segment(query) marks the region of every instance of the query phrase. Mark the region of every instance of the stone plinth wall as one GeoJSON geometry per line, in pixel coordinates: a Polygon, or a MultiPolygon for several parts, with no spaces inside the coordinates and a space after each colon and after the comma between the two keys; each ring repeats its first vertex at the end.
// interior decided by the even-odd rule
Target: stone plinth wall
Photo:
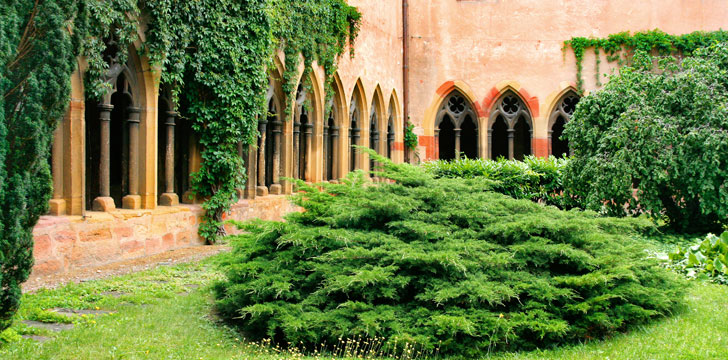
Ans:
{"type": "MultiPolygon", "coordinates": [[[[204,241],[197,234],[198,226],[201,220],[202,208],[198,205],[182,205],[170,207],[158,207],[152,210],[115,210],[109,213],[87,212],[85,216],[43,216],[34,229],[34,251],[35,263],[32,276],[66,272],[76,268],[103,265],[117,261],[148,256],[179,248],[203,245],[204,241]]],[[[246,220],[257,218],[268,220],[280,220],[284,214],[297,210],[286,195],[276,196],[271,195],[250,200],[242,200],[233,206],[227,219],[246,220]]]]}

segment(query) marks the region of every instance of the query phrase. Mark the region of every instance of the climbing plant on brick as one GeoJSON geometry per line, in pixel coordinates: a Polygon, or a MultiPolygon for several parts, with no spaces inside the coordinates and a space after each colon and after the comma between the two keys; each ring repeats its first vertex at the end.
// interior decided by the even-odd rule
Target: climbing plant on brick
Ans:
{"type": "Polygon", "coordinates": [[[627,32],[616,33],[603,38],[574,37],[564,42],[563,50],[572,49],[576,59],[577,87],[581,94],[584,90],[583,86],[584,82],[582,77],[584,55],[587,49],[593,49],[596,56],[595,62],[596,72],[596,84],[601,84],[601,74],[599,67],[601,62],[600,49],[604,52],[608,61],[617,62],[621,65],[628,65],[635,51],[656,52],[661,55],[679,54],[685,56],[689,56],[696,50],[716,42],[728,42],[728,31],[721,30],[710,32],[698,31],[681,35],[672,35],[658,29],[633,33],[627,32]]]}
{"type": "Polygon", "coordinates": [[[303,56],[307,71],[314,60],[323,66],[327,76],[333,74],[337,58],[344,52],[345,45],[355,39],[361,14],[343,0],[311,0],[297,1],[275,0],[252,0],[243,2],[232,0],[204,0],[196,1],[166,0],[145,3],[143,10],[149,12],[148,48],[153,61],[162,67],[162,82],[172,86],[173,93],[179,100],[181,114],[191,120],[202,149],[202,168],[193,175],[193,188],[197,195],[205,199],[205,220],[200,227],[200,234],[211,243],[225,232],[221,224],[222,217],[236,198],[236,190],[244,184],[244,165],[237,152],[239,142],[245,146],[256,143],[258,117],[263,116],[266,110],[267,68],[273,66],[272,60],[276,49],[283,48],[286,54],[286,67],[283,81],[285,93],[292,96],[295,86],[299,55],[303,56]]]}

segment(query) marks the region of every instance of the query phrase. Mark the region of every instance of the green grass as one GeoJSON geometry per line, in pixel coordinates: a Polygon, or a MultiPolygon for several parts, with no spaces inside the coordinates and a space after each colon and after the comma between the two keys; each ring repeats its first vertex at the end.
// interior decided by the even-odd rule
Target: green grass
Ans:
{"type": "MultiPolygon", "coordinates": [[[[115,310],[115,314],[72,319],[76,326],[73,330],[52,334],[40,331],[33,332],[53,337],[50,341],[43,343],[26,340],[17,341],[0,347],[0,359],[243,359],[278,359],[301,358],[300,354],[277,354],[274,350],[244,343],[241,335],[213,319],[210,293],[206,285],[219,276],[211,259],[200,263],[158,268],[140,273],[110,279],[70,285],[58,290],[47,290],[24,296],[18,319],[53,320],[72,320],[42,310],[57,307],[115,310]],[[98,293],[118,291],[128,293],[118,298],[98,293]],[[201,288],[189,289],[185,284],[200,284],[201,288]],[[189,290],[189,295],[178,295],[189,290]]],[[[608,340],[550,350],[516,354],[499,354],[483,359],[612,359],[728,359],[728,287],[696,282],[690,288],[685,308],[674,317],[662,320],[608,340]]],[[[11,329],[20,333],[33,333],[30,328],[17,324],[11,329]]]]}

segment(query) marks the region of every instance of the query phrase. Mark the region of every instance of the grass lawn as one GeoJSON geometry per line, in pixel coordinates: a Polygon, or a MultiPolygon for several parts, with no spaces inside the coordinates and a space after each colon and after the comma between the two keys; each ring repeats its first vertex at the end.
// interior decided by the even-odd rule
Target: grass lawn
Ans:
{"type": "MultiPolygon", "coordinates": [[[[0,359],[239,359],[286,359],[303,357],[296,354],[280,354],[270,349],[246,344],[235,331],[216,322],[211,312],[211,295],[206,285],[221,275],[215,271],[214,258],[200,263],[161,267],[148,271],[115,278],[70,285],[59,290],[46,290],[24,297],[19,319],[74,322],[74,329],[54,333],[36,330],[17,321],[13,328],[16,332],[48,336],[51,340],[41,343],[26,338],[0,347],[0,359]],[[114,314],[70,318],[43,310],[52,308],[93,309],[113,310],[114,314]]],[[[704,283],[694,283],[689,290],[685,309],[675,317],[663,320],[605,341],[566,347],[560,349],[514,354],[499,354],[485,359],[709,359],[728,359],[728,287],[704,283]]]]}

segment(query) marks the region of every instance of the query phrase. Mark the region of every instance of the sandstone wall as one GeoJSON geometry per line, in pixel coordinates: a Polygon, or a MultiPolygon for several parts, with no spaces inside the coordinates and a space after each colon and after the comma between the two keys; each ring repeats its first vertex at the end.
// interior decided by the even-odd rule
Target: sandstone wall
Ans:
{"type": "MultiPolygon", "coordinates": [[[[700,30],[716,30],[726,26],[728,17],[728,2],[721,0],[565,0],[552,1],[531,0],[409,0],[410,32],[410,114],[421,135],[421,154],[429,159],[434,156],[434,110],[448,92],[456,87],[470,98],[482,117],[487,117],[492,103],[505,88],[516,89],[528,104],[534,117],[533,150],[536,155],[547,155],[545,145],[549,111],[565,90],[576,85],[576,70],[573,52],[562,53],[563,42],[575,36],[600,37],[624,31],[640,31],[658,28],[670,34],[682,34],[700,30]]],[[[594,56],[588,51],[583,64],[586,90],[595,90],[594,56]]],[[[608,71],[608,63],[603,59],[602,70],[608,71]]]]}
{"type": "MultiPolygon", "coordinates": [[[[203,211],[199,205],[183,205],[170,207],[158,207],[153,210],[116,210],[107,213],[97,212],[87,212],[87,216],[43,216],[34,229],[35,244],[34,248],[35,264],[33,271],[33,276],[64,272],[76,268],[102,265],[122,260],[143,257],[179,248],[202,245],[204,241],[196,234],[203,211]]],[[[281,220],[283,215],[298,209],[286,197],[269,195],[251,200],[242,200],[233,206],[228,218],[242,221],[257,218],[268,220],[281,220]]]]}

